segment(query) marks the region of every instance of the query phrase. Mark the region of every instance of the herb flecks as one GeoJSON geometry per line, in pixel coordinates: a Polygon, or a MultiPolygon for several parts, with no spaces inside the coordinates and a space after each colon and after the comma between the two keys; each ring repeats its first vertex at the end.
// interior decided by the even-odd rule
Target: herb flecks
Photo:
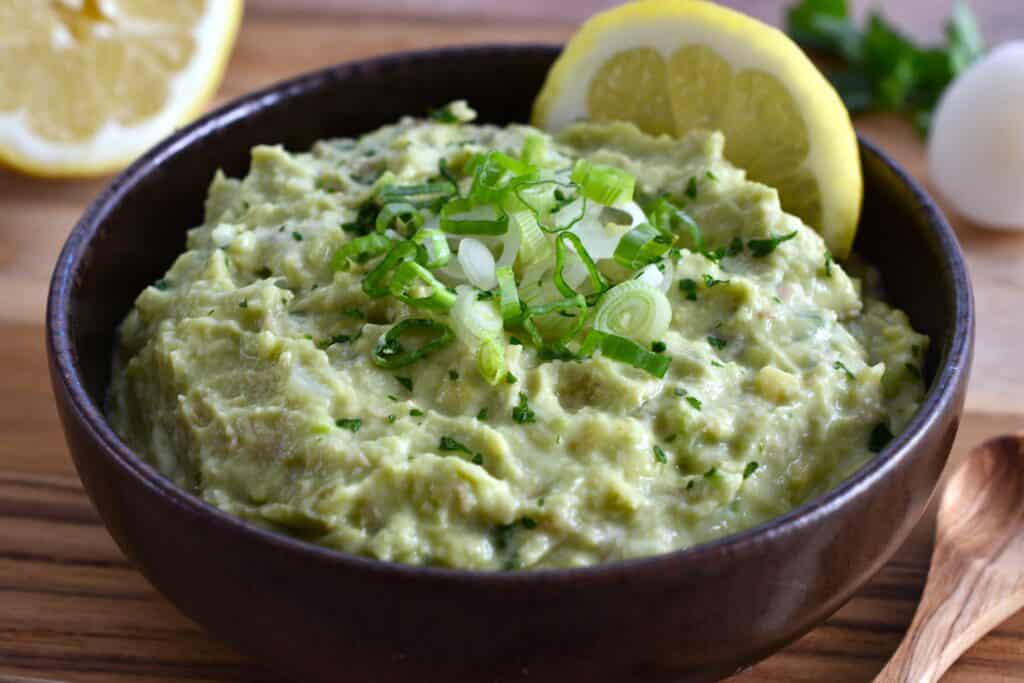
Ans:
{"type": "Polygon", "coordinates": [[[687,300],[693,301],[697,301],[697,283],[695,280],[688,278],[684,278],[679,281],[679,288],[687,300]]]}
{"type": "Polygon", "coordinates": [[[714,335],[708,335],[706,338],[709,345],[718,350],[722,350],[726,347],[728,343],[725,339],[718,337],[714,335]]]}
{"type": "Polygon", "coordinates": [[[527,395],[523,392],[519,392],[519,401],[517,405],[512,408],[512,417],[515,422],[521,424],[532,423],[536,422],[536,413],[530,408],[527,395]]]}
{"type": "Polygon", "coordinates": [[[657,462],[663,464],[667,463],[667,456],[664,450],[658,445],[653,445],[653,451],[654,457],[657,462]]]}
{"type": "Polygon", "coordinates": [[[469,454],[474,453],[466,446],[453,437],[448,435],[440,436],[439,449],[446,452],[463,452],[469,454]]]}
{"type": "Polygon", "coordinates": [[[446,124],[454,124],[459,123],[459,118],[446,107],[435,109],[433,109],[428,112],[428,116],[435,121],[446,124]]]}
{"type": "Polygon", "coordinates": [[[773,236],[763,239],[756,239],[748,241],[747,245],[754,257],[761,258],[767,256],[776,250],[779,245],[796,237],[797,232],[795,230],[788,234],[779,236],[773,236]]]}
{"type": "Polygon", "coordinates": [[[359,431],[362,425],[362,420],[357,418],[341,418],[334,421],[337,427],[348,430],[354,433],[359,431]]]}
{"type": "Polygon", "coordinates": [[[836,360],[833,365],[833,368],[843,371],[847,377],[851,380],[855,379],[855,375],[842,361],[836,360]]]}
{"type": "Polygon", "coordinates": [[[743,474],[743,479],[746,480],[756,472],[760,467],[759,463],[755,461],[750,461],[752,462],[748,462],[744,469],[743,474]]]}

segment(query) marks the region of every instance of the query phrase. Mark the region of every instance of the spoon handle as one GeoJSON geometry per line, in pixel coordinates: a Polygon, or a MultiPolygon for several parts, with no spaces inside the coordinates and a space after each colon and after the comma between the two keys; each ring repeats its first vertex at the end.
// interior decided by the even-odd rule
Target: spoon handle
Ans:
{"type": "Polygon", "coordinates": [[[935,683],[964,652],[987,633],[1024,606],[1024,474],[1024,435],[991,440],[975,452],[947,488],[940,505],[938,527],[931,568],[922,599],[909,630],[893,657],[875,679],[875,683],[935,683]]]}
{"type": "Polygon", "coordinates": [[[917,612],[907,634],[892,658],[874,680],[875,683],[935,683],[967,649],[1020,608],[1024,595],[1011,596],[1006,594],[1003,586],[998,590],[992,590],[988,584],[984,565],[979,564],[973,567],[960,566],[958,572],[936,563],[917,612]]]}

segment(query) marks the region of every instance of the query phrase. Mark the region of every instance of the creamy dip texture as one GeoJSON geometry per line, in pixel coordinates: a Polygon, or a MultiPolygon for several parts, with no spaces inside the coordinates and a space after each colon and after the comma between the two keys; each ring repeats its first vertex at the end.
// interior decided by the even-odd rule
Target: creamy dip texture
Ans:
{"type": "Polygon", "coordinates": [[[190,231],[186,249],[163,278],[143,291],[122,326],[108,410],[114,426],[132,447],[173,481],[227,512],[272,529],[348,552],[403,563],[490,569],[579,566],[670,551],[750,528],[828,490],[868,461],[911,417],[923,397],[921,365],[928,339],[912,330],[905,314],[868,295],[829,254],[819,234],[781,210],[776,190],[754,182],[724,159],[722,134],[697,131],[680,140],[645,135],[629,124],[576,124],[554,138],[525,126],[473,125],[471,109],[458,102],[428,119],[407,118],[357,139],[320,140],[305,154],[267,146],[253,148],[250,172],[241,181],[218,174],[209,189],[204,224],[190,231]],[[576,255],[582,247],[597,263],[593,270],[576,255]],[[561,228],[580,238],[555,244],[561,228]]]}

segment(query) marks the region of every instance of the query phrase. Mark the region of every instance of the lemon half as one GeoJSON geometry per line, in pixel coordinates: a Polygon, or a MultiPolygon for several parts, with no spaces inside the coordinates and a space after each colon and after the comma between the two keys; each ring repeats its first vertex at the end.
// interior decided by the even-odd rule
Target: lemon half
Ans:
{"type": "Polygon", "coordinates": [[[778,30],[745,15],[702,0],[639,0],[594,16],[581,27],[552,68],[534,106],[533,124],[554,131],[578,119],[630,121],[649,133],[680,136],[695,128],[716,129],[726,133],[726,157],[753,178],[778,190],[783,207],[820,232],[833,253],[840,258],[847,256],[854,238],[862,201],[863,185],[856,137],[849,114],[835,90],[795,43],[778,30]]]}
{"type": "Polygon", "coordinates": [[[53,177],[98,175],[121,168],[182,123],[194,117],[214,93],[220,81],[237,32],[242,10],[242,0],[0,0],[0,162],[34,175],[53,177]]]}

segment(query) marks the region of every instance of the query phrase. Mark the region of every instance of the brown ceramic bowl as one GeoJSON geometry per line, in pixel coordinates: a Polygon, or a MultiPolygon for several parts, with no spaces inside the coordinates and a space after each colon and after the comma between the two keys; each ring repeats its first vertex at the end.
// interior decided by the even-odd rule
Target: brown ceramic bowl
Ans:
{"type": "Polygon", "coordinates": [[[867,200],[856,249],[882,270],[892,302],[908,312],[915,327],[933,339],[925,371],[931,388],[911,424],[879,456],[835,490],[773,521],[740,534],[680,552],[582,569],[497,573],[421,568],[364,559],[270,533],[219,511],[168,481],[136,456],[109,427],[102,412],[116,327],[144,286],[158,278],[184,248],[186,229],[201,222],[204,194],[216,168],[243,174],[252,145],[271,142],[302,150],[321,137],[358,134],[456,98],[467,98],[488,122],[526,121],[530,104],[558,50],[554,45],[447,49],[384,57],[315,72],[237,100],[163,142],[113,181],[74,227],[55,268],[49,299],[47,339],[53,387],[70,449],[83,483],[110,532],[133,563],[181,611],[242,652],[297,681],[689,681],[717,679],[750,665],[797,638],[832,614],[890,558],[918,521],[944,467],[961,414],[972,349],[973,319],[971,287],[954,233],[926,194],[880,150],[861,140],[867,200]]]}

